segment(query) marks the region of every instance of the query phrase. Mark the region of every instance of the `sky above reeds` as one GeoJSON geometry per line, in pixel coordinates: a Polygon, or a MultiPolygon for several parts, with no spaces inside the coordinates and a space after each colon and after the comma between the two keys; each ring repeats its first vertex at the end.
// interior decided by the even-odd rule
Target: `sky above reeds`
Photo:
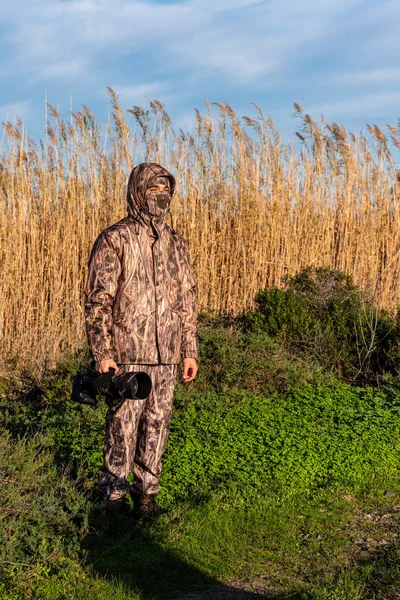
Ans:
{"type": "Polygon", "coordinates": [[[317,121],[322,113],[327,120],[341,123],[354,132],[364,129],[365,123],[396,124],[400,113],[400,47],[399,40],[400,0],[140,0],[0,0],[0,39],[2,58],[0,70],[0,119],[13,121],[15,113],[25,121],[31,138],[44,137],[45,119],[45,98],[67,118],[71,103],[74,111],[86,104],[102,124],[107,122],[109,106],[106,87],[110,86],[116,91],[123,108],[128,109],[135,105],[147,107],[150,100],[158,99],[163,102],[176,127],[189,128],[195,121],[194,107],[205,111],[204,99],[217,102],[229,102],[239,115],[256,116],[253,101],[271,118],[289,139],[302,124],[293,117],[293,102],[297,102],[317,121]]]}

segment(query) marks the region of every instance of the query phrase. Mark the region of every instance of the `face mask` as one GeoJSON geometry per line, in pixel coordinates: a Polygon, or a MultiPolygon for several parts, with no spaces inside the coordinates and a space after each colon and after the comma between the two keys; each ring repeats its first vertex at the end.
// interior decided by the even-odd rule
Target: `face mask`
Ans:
{"type": "Polygon", "coordinates": [[[148,207],[149,213],[154,216],[161,216],[165,215],[169,206],[171,199],[171,195],[167,192],[149,192],[146,196],[148,207]]]}

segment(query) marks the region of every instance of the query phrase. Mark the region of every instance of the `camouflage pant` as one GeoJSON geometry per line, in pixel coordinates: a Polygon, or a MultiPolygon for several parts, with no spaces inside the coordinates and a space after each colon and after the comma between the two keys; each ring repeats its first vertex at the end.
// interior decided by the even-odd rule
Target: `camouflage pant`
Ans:
{"type": "Polygon", "coordinates": [[[112,405],[112,398],[105,398],[109,408],[106,417],[106,438],[104,448],[104,462],[99,479],[99,490],[104,498],[117,499],[132,491],[144,494],[157,494],[160,488],[159,481],[162,468],[161,458],[169,435],[175,385],[178,365],[151,365],[136,364],[134,365],[120,365],[120,373],[144,371],[152,378],[152,391],[146,400],[128,399],[114,409],[112,405]],[[131,487],[128,482],[127,477],[134,470],[134,481],[131,487]]]}

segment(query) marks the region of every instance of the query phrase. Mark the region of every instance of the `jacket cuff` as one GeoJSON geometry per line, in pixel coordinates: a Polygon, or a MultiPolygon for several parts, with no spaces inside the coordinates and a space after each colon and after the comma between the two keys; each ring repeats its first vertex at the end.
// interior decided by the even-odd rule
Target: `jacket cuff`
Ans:
{"type": "Polygon", "coordinates": [[[187,358],[193,358],[193,359],[197,360],[198,356],[199,355],[195,352],[191,352],[189,351],[182,354],[182,359],[187,358]]]}
{"type": "Polygon", "coordinates": [[[108,350],[109,351],[97,352],[92,352],[93,356],[95,362],[99,362],[103,360],[113,360],[117,362],[116,358],[113,352],[108,350]]]}
{"type": "Polygon", "coordinates": [[[198,342],[197,335],[196,337],[186,344],[181,349],[181,353],[182,359],[185,358],[193,358],[197,360],[198,354],[198,342]]]}

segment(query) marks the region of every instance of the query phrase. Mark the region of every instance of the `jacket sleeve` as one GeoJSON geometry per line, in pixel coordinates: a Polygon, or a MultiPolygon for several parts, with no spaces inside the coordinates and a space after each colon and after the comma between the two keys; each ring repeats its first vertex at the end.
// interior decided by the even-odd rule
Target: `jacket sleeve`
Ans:
{"type": "Polygon", "coordinates": [[[185,241],[186,267],[185,279],[188,289],[183,293],[182,310],[182,327],[181,354],[182,358],[191,358],[198,359],[199,343],[197,327],[196,294],[197,288],[193,270],[191,264],[187,241],[185,241]]]}
{"type": "Polygon", "coordinates": [[[88,273],[85,291],[85,305],[84,303],[87,340],[95,361],[98,362],[104,359],[110,359],[117,360],[112,334],[113,314],[113,305],[118,286],[118,282],[121,271],[121,263],[117,253],[103,231],[94,242],[88,264],[88,273]]]}

